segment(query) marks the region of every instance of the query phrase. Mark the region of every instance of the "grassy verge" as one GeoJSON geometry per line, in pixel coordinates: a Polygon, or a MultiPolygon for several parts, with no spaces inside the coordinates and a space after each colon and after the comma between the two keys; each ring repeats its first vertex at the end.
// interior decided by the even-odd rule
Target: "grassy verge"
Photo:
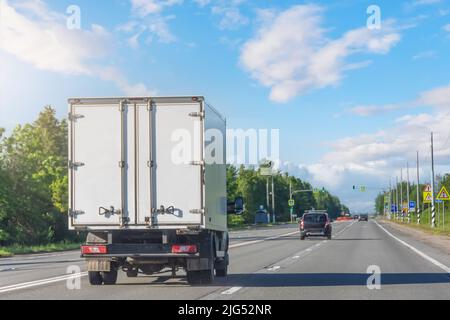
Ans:
{"type": "Polygon", "coordinates": [[[442,215],[442,211],[438,212],[436,206],[436,228],[431,228],[431,213],[429,208],[423,211],[421,215],[421,223],[417,225],[417,217],[415,213],[411,213],[411,223],[407,223],[406,218],[405,221],[392,219],[391,222],[393,222],[413,228],[421,230],[431,234],[439,235],[450,236],[450,211],[447,207],[445,214],[445,219],[442,215]]]}
{"type": "Polygon", "coordinates": [[[0,257],[9,257],[13,256],[17,254],[22,254],[43,253],[56,252],[70,250],[74,250],[80,248],[80,243],[71,243],[61,242],[63,243],[58,243],[43,245],[26,246],[18,245],[9,246],[0,248],[0,257]]]}

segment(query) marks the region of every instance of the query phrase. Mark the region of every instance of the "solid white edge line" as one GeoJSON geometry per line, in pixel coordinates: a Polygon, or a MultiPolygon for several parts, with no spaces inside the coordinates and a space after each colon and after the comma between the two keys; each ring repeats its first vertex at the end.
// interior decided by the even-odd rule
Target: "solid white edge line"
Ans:
{"type": "Polygon", "coordinates": [[[221,294],[224,295],[231,295],[242,289],[242,287],[233,287],[227,290],[222,292],[221,294]]]}
{"type": "Polygon", "coordinates": [[[440,262],[429,256],[423,252],[409,244],[395,236],[387,230],[376,221],[375,220],[376,225],[377,225],[385,232],[391,237],[410,249],[417,254],[426,260],[445,271],[445,272],[450,273],[450,268],[440,262]]]}

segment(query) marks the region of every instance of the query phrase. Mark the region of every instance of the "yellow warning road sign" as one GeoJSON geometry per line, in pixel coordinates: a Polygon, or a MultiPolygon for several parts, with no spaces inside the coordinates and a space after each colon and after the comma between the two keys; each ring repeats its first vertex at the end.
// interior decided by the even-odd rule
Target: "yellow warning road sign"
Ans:
{"type": "Polygon", "coordinates": [[[444,187],[446,186],[443,186],[437,197],[438,200],[446,201],[450,201],[450,196],[446,188],[444,187]]]}
{"type": "Polygon", "coordinates": [[[423,192],[423,203],[432,203],[432,192],[423,192]]]}

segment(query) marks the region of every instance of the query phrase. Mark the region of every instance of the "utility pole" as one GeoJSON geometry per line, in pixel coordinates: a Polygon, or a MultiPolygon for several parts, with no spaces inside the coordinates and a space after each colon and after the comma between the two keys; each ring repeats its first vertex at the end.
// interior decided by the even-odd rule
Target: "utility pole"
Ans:
{"type": "Polygon", "coordinates": [[[266,197],[267,203],[266,201],[267,207],[266,206],[267,215],[267,221],[269,224],[270,220],[270,204],[269,187],[269,177],[267,177],[266,190],[266,197]]]}
{"type": "Polygon", "coordinates": [[[274,178],[272,174],[272,207],[273,217],[273,221],[274,225],[276,223],[275,206],[275,195],[274,182],[274,178]]]}
{"type": "Polygon", "coordinates": [[[404,221],[403,208],[403,168],[401,168],[400,187],[400,210],[402,219],[402,223],[404,221]]]}
{"type": "Polygon", "coordinates": [[[431,216],[432,224],[432,228],[434,228],[436,227],[435,204],[435,191],[434,193],[435,187],[435,181],[434,162],[434,136],[432,131],[431,136],[431,158],[432,178],[431,186],[432,192],[432,218],[431,216]]]}
{"type": "MultiPolygon", "coordinates": [[[[292,187],[292,181],[290,178],[289,188],[290,200],[293,200],[292,187]]],[[[292,223],[293,221],[293,211],[294,209],[291,205],[290,210],[290,219],[292,223]]]]}
{"type": "Polygon", "coordinates": [[[420,179],[419,160],[419,151],[417,151],[417,161],[416,159],[417,167],[417,200],[416,209],[417,219],[417,223],[419,226],[421,221],[420,210],[420,179]]]}
{"type": "Polygon", "coordinates": [[[392,208],[393,199],[392,184],[392,180],[390,177],[389,184],[389,210],[388,208],[389,212],[389,220],[391,220],[392,208]]]}
{"type": "Polygon", "coordinates": [[[407,163],[407,221],[409,224],[411,220],[410,217],[410,188],[409,171],[409,163],[407,163]]]}
{"type": "Polygon", "coordinates": [[[396,197],[396,207],[395,214],[396,212],[396,217],[397,221],[399,219],[399,215],[398,210],[399,210],[399,206],[398,203],[399,205],[398,189],[398,176],[396,176],[396,191],[395,189],[396,197]]]}

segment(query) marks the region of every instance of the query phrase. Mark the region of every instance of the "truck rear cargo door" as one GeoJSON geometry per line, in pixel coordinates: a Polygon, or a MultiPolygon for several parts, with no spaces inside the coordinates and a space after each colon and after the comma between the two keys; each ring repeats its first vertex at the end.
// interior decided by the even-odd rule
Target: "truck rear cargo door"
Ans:
{"type": "Polygon", "coordinates": [[[123,114],[120,109],[119,105],[73,105],[71,109],[70,124],[71,128],[70,143],[70,173],[71,179],[70,212],[73,226],[111,226],[120,225],[121,221],[122,199],[122,171],[124,164],[122,160],[122,148],[123,114]]]}
{"type": "Polygon", "coordinates": [[[154,109],[155,124],[154,131],[154,156],[155,164],[154,169],[155,201],[156,211],[153,216],[153,223],[158,226],[173,225],[199,225],[203,223],[204,216],[203,175],[204,166],[203,161],[203,116],[201,103],[158,103],[154,109]]]}

